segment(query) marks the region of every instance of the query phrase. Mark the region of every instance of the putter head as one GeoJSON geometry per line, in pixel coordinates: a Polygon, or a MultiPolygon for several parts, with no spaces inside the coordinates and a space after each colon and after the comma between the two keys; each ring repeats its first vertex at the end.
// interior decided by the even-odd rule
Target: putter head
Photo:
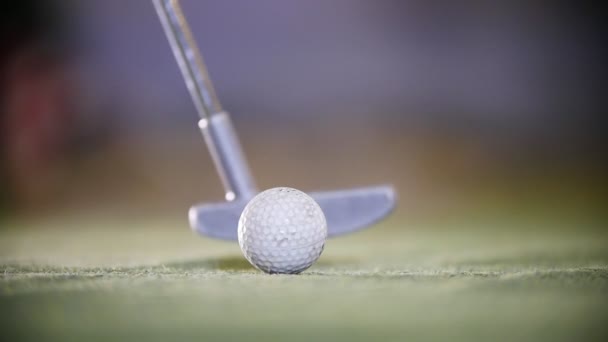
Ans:
{"type": "MultiPolygon", "coordinates": [[[[392,186],[377,186],[326,192],[319,192],[309,193],[321,207],[326,218],[328,229],[328,236],[331,237],[350,233],[367,227],[387,216],[394,209],[396,202],[396,194],[392,186]]],[[[189,219],[192,229],[198,233],[209,237],[226,240],[238,240],[238,222],[241,214],[249,200],[237,200],[229,202],[194,205],[189,212],[189,219]]]]}

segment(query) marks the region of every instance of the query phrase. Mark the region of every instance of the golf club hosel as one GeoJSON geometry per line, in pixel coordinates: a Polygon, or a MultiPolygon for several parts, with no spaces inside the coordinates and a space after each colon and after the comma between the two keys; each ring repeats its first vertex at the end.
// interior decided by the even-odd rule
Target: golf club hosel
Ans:
{"type": "Polygon", "coordinates": [[[247,199],[251,198],[257,194],[257,189],[235,131],[227,112],[220,112],[208,116],[199,120],[199,126],[206,142],[216,168],[224,187],[225,191],[226,200],[231,201],[238,199],[247,199]]]}

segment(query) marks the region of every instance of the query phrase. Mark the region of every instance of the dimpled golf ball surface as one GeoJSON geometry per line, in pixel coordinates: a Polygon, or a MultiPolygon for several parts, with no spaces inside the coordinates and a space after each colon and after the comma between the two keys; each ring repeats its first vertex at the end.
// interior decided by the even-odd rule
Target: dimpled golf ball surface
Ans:
{"type": "Polygon", "coordinates": [[[248,203],[240,217],[238,228],[238,236],[240,247],[248,261],[257,268],[268,273],[287,273],[292,274],[299,273],[308,268],[317,260],[322,253],[327,235],[327,226],[324,214],[319,206],[310,196],[296,189],[281,187],[267,190],[257,195],[248,203]]]}

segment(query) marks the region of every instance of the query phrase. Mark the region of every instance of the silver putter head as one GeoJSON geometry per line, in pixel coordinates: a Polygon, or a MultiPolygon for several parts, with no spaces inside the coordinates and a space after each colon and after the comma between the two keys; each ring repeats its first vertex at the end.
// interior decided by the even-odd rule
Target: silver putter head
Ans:
{"type": "MultiPolygon", "coordinates": [[[[223,185],[228,202],[196,205],[189,209],[189,218],[192,229],[202,235],[227,240],[238,240],[238,223],[241,213],[248,202],[258,191],[228,114],[223,110],[216,95],[204,63],[182,11],[178,0],[152,0],[168,39],[200,118],[199,125],[223,185]]],[[[349,233],[366,227],[388,215],[395,206],[396,198],[394,189],[390,186],[379,186],[338,191],[311,193],[322,209],[326,217],[329,237],[349,233]]]]}
{"type": "MultiPolygon", "coordinates": [[[[390,186],[375,186],[362,188],[325,192],[316,192],[308,194],[315,199],[322,209],[326,217],[328,228],[328,236],[332,237],[349,233],[362,229],[380,220],[389,214],[395,206],[396,196],[394,189],[390,186]]],[[[194,205],[189,212],[189,218],[192,229],[198,233],[209,237],[226,240],[238,240],[238,222],[241,214],[248,201],[243,199],[229,202],[194,205]]]]}

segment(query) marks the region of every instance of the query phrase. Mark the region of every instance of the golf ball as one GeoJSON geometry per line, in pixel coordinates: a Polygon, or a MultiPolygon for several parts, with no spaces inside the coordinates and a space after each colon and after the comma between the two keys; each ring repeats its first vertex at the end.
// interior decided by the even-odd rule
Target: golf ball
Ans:
{"type": "Polygon", "coordinates": [[[258,194],[247,205],[241,215],[238,226],[238,239],[242,252],[249,262],[257,268],[268,273],[285,273],[294,274],[299,273],[308,268],[317,260],[322,253],[327,235],[327,225],[325,217],[320,207],[310,196],[296,189],[284,187],[280,187],[267,190],[258,194]]]}

